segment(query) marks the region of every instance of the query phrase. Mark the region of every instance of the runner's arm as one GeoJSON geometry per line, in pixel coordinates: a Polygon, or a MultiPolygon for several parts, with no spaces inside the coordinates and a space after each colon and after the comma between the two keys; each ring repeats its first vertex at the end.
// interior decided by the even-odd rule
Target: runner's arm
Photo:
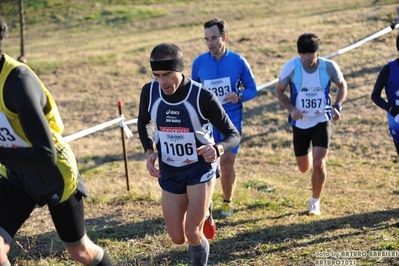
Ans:
{"type": "Polygon", "coordinates": [[[9,148],[5,147],[0,147],[0,161],[5,164],[8,163],[13,163],[25,165],[55,165],[57,156],[55,147],[48,123],[45,116],[45,107],[47,103],[47,99],[42,89],[38,80],[28,68],[21,66],[12,71],[6,80],[3,92],[3,97],[6,107],[11,111],[17,114],[24,132],[26,136],[32,145],[32,147],[9,148]]]}

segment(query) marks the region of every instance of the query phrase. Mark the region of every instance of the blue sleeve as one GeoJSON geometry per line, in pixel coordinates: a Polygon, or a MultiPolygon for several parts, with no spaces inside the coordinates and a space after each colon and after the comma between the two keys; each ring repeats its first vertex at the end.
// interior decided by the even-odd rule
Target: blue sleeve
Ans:
{"type": "Polygon", "coordinates": [[[247,62],[245,58],[241,58],[243,59],[243,72],[241,78],[243,85],[245,89],[242,92],[243,98],[243,102],[249,101],[250,100],[256,97],[258,92],[257,89],[255,79],[251,68],[248,62],[247,62]]]}
{"type": "Polygon", "coordinates": [[[197,58],[199,57],[195,58],[192,64],[192,66],[191,79],[193,80],[201,83],[201,81],[198,76],[198,68],[199,64],[198,62],[199,58],[197,58]]]}
{"type": "Polygon", "coordinates": [[[381,70],[378,76],[371,95],[371,100],[379,107],[384,110],[388,111],[390,106],[389,105],[387,101],[381,96],[382,91],[385,87],[389,78],[390,73],[390,69],[389,64],[386,64],[381,70]]]}

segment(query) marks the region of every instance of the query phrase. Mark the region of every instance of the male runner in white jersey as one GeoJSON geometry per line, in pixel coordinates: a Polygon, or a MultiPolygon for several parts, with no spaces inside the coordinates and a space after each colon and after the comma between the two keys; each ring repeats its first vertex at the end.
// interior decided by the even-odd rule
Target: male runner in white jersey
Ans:
{"type": "Polygon", "coordinates": [[[297,39],[297,47],[299,56],[286,62],[282,68],[275,92],[278,99],[281,104],[289,113],[289,121],[292,125],[294,150],[298,167],[301,172],[306,172],[313,167],[311,179],[312,189],[312,197],[309,204],[309,215],[320,215],[320,200],[327,176],[326,161],[330,141],[331,127],[331,120],[335,121],[339,119],[342,106],[347,94],[347,85],[339,66],[333,61],[319,57],[319,37],[313,33],[304,33],[297,39]],[[331,81],[337,86],[334,103],[331,102],[330,91],[331,81]],[[290,90],[290,98],[284,93],[289,84],[290,90]]]}

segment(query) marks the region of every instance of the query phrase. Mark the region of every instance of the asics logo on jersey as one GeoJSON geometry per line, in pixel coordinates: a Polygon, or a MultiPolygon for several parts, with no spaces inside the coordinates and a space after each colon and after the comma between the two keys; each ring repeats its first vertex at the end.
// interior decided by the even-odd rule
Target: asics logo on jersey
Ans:
{"type": "Polygon", "coordinates": [[[166,113],[166,115],[179,115],[180,113],[180,111],[167,110],[166,113]]]}

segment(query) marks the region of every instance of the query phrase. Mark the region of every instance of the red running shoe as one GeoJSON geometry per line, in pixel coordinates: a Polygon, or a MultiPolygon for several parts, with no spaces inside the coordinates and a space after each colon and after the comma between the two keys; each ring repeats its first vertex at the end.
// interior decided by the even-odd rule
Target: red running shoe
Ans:
{"type": "Polygon", "coordinates": [[[203,228],[203,232],[205,236],[207,239],[211,239],[215,236],[216,232],[216,225],[213,219],[212,214],[212,201],[209,207],[209,215],[205,221],[204,224],[203,228]]]}

